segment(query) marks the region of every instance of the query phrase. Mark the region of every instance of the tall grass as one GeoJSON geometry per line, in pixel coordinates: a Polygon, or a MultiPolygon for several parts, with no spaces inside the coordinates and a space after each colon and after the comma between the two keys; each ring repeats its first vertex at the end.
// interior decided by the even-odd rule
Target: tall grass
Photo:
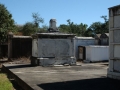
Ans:
{"type": "Polygon", "coordinates": [[[12,84],[7,77],[7,75],[3,73],[2,74],[0,70],[0,90],[14,90],[12,84]]]}

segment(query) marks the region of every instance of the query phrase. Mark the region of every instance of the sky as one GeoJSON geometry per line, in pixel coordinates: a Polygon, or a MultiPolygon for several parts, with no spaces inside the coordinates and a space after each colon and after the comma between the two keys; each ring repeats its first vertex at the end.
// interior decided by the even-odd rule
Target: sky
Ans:
{"type": "Polygon", "coordinates": [[[104,15],[108,16],[108,8],[113,6],[120,5],[120,0],[0,0],[0,3],[5,5],[6,6],[8,11],[12,14],[14,21],[19,25],[23,25],[27,22],[33,22],[32,13],[39,13],[42,18],[44,18],[44,23],[41,25],[45,25],[49,26],[49,21],[52,17],[53,18],[57,20],[57,26],[59,26],[61,24],[67,24],[67,20],[69,19],[76,24],[78,24],[83,23],[88,25],[89,26],[94,22],[101,21],[99,22],[104,22],[104,21],[100,16],[104,15]]]}

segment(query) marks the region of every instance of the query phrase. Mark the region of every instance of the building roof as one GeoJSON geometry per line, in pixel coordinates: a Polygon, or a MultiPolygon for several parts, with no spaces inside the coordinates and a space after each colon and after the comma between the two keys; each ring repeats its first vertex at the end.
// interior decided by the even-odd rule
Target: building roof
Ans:
{"type": "Polygon", "coordinates": [[[75,39],[95,39],[92,37],[79,37],[75,36],[75,39]]]}
{"type": "Polygon", "coordinates": [[[97,45],[89,45],[84,47],[108,47],[109,49],[109,46],[97,45]]]}
{"type": "Polygon", "coordinates": [[[100,39],[101,34],[96,34],[94,38],[99,38],[100,39]]]}
{"type": "Polygon", "coordinates": [[[111,9],[115,8],[120,7],[120,4],[109,8],[107,9],[111,9]]]}
{"type": "Polygon", "coordinates": [[[106,35],[109,39],[109,33],[105,33],[103,34],[97,34],[96,33],[95,38],[100,38],[98,39],[102,38],[106,38],[106,35]]]}
{"type": "Polygon", "coordinates": [[[68,38],[69,37],[73,38],[77,35],[73,34],[66,34],[57,32],[55,33],[38,33],[31,36],[34,38],[39,38],[37,37],[42,38],[68,38]]]}
{"type": "Polygon", "coordinates": [[[66,35],[77,36],[75,34],[71,34],[59,33],[38,33],[35,35],[46,35],[50,36],[54,35],[55,36],[60,36],[58,35],[62,36],[66,35]]]}
{"type": "Polygon", "coordinates": [[[30,36],[17,36],[13,35],[13,38],[33,38],[30,36]]]}
{"type": "Polygon", "coordinates": [[[101,34],[95,34],[99,37],[97,38],[100,38],[101,34]]]}
{"type": "Polygon", "coordinates": [[[105,33],[108,37],[109,37],[109,33],[105,33]]]}
{"type": "Polygon", "coordinates": [[[101,34],[100,38],[109,38],[109,33],[103,33],[105,34],[101,34]]]}

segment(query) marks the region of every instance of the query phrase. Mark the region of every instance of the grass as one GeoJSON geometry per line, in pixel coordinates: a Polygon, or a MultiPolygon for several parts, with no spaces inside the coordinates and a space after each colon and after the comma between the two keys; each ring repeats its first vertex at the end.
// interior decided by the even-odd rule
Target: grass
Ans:
{"type": "Polygon", "coordinates": [[[7,75],[1,72],[1,69],[0,71],[0,90],[14,90],[12,84],[7,77],[7,75]]]}

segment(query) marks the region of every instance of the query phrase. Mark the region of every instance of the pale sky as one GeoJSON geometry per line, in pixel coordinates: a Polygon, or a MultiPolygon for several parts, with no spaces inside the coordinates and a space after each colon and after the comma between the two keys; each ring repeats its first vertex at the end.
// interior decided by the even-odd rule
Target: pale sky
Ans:
{"type": "Polygon", "coordinates": [[[114,6],[118,5],[120,4],[120,0],[0,0],[0,3],[4,4],[12,15],[16,23],[22,25],[26,23],[27,22],[33,22],[32,13],[39,13],[42,18],[44,18],[44,24],[49,25],[49,21],[51,18],[55,18],[57,21],[57,26],[59,26],[61,24],[67,24],[66,20],[69,19],[75,23],[78,24],[82,23],[86,24],[90,26],[93,22],[101,21],[101,22],[105,21],[99,16],[106,15],[108,16],[108,8],[114,6]]]}

